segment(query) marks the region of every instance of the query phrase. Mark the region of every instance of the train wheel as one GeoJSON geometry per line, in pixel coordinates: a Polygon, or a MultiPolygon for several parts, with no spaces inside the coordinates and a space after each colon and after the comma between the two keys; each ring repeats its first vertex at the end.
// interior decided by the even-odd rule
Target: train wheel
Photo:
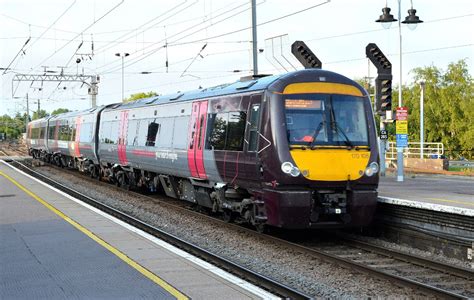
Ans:
{"type": "Polygon", "coordinates": [[[116,181],[117,186],[118,186],[124,189],[129,190],[130,190],[130,186],[127,181],[128,181],[125,172],[121,171],[119,171],[116,176],[117,178],[117,183],[116,181]]]}
{"type": "Polygon", "coordinates": [[[231,210],[225,209],[223,211],[223,220],[228,223],[233,223],[235,219],[235,215],[231,210]]]}
{"type": "Polygon", "coordinates": [[[255,227],[256,231],[259,233],[263,234],[268,233],[269,228],[268,227],[267,225],[263,224],[256,224],[255,227]]]}

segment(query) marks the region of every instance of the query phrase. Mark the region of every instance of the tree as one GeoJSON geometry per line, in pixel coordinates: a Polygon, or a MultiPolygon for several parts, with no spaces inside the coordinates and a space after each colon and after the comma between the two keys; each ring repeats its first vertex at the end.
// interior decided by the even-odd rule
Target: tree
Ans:
{"type": "Polygon", "coordinates": [[[466,60],[461,60],[457,62],[449,64],[446,72],[434,66],[413,69],[415,83],[403,89],[404,104],[409,110],[409,139],[414,142],[419,140],[420,121],[419,117],[420,111],[420,87],[419,82],[425,81],[424,114],[425,142],[440,142],[444,144],[447,154],[453,158],[461,156],[472,158],[474,154],[474,113],[474,82],[468,71],[466,60]]]}
{"type": "Polygon", "coordinates": [[[149,98],[152,97],[157,96],[159,95],[155,92],[151,91],[149,92],[144,92],[133,94],[131,94],[129,98],[126,98],[122,101],[125,102],[129,102],[145,98],[149,98]]]}
{"type": "Polygon", "coordinates": [[[70,110],[66,108],[59,108],[57,109],[52,111],[51,114],[52,115],[58,115],[63,113],[70,112],[70,110]]]}
{"type": "Polygon", "coordinates": [[[38,111],[36,111],[33,113],[32,120],[40,119],[50,115],[44,110],[39,110],[39,114],[38,111]]]}

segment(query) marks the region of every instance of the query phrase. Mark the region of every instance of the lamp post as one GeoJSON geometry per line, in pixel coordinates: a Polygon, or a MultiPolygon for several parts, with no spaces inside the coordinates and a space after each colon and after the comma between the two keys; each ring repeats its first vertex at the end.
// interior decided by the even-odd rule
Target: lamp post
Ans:
{"type": "MultiPolygon", "coordinates": [[[[403,22],[401,19],[401,0],[398,0],[398,20],[393,18],[393,15],[390,14],[391,9],[386,5],[382,10],[383,13],[376,22],[380,22],[384,28],[388,29],[392,22],[398,21],[399,33],[399,95],[398,107],[402,107],[402,44],[401,23],[407,24],[410,30],[414,30],[418,23],[424,22],[416,15],[416,11],[413,7],[413,4],[411,0],[411,9],[408,10],[408,15],[403,22]]],[[[404,181],[403,162],[403,147],[397,147],[397,181],[404,181]]]]}
{"type": "Polygon", "coordinates": [[[420,84],[421,89],[420,100],[420,159],[423,159],[424,155],[424,148],[423,150],[424,144],[424,98],[425,82],[421,81],[420,84]]]}
{"type": "Polygon", "coordinates": [[[122,61],[122,103],[124,99],[124,58],[130,55],[129,53],[116,53],[115,56],[121,57],[122,61]]]}

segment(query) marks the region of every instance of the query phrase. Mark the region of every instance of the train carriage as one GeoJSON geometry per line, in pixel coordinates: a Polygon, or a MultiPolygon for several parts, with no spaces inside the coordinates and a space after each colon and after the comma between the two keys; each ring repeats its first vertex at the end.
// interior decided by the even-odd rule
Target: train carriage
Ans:
{"type": "Polygon", "coordinates": [[[162,187],[169,196],[197,203],[232,216],[241,216],[252,223],[292,228],[354,226],[363,226],[370,222],[376,203],[378,176],[378,156],[373,115],[367,93],[354,82],[338,74],[320,70],[303,70],[280,76],[257,78],[197,91],[143,99],[133,103],[112,105],[103,111],[100,125],[99,144],[99,155],[104,175],[115,179],[118,185],[130,186],[146,184],[153,190],[162,187]]]}
{"type": "Polygon", "coordinates": [[[95,175],[99,170],[91,168],[98,163],[96,144],[95,138],[98,128],[97,126],[100,112],[105,107],[99,107],[80,111],[70,112],[50,117],[48,121],[48,147],[51,155],[50,160],[60,166],[67,166],[77,168],[82,171],[89,171],[95,175]]]}
{"type": "MultiPolygon", "coordinates": [[[[355,82],[336,73],[315,69],[309,69],[276,76],[253,77],[231,84],[189,92],[143,99],[130,103],[113,104],[92,113],[77,113],[73,118],[86,120],[86,115],[94,115],[98,124],[91,147],[98,150],[87,154],[93,158],[85,170],[97,177],[106,178],[122,187],[145,187],[153,191],[161,189],[169,196],[191,202],[221,213],[228,219],[240,218],[260,228],[267,225],[288,228],[307,228],[364,226],[370,223],[376,206],[378,178],[378,154],[374,118],[367,92],[355,82]]],[[[53,121],[69,119],[72,115],[59,117],[53,121]]],[[[77,157],[73,149],[69,148],[70,156],[77,157]]],[[[76,125],[76,137],[80,135],[76,125]]]]}
{"type": "Polygon", "coordinates": [[[49,152],[47,145],[47,136],[46,132],[47,132],[48,121],[49,117],[40,119],[29,122],[26,131],[26,143],[28,148],[28,152],[32,157],[37,158],[44,158],[49,152]]]}

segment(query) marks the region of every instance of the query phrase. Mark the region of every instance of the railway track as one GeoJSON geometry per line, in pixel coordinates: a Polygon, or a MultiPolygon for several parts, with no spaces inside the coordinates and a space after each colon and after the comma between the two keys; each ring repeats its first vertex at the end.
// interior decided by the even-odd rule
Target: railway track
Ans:
{"type": "MultiPolygon", "coordinates": [[[[403,287],[409,287],[420,291],[428,295],[433,295],[445,299],[465,299],[474,298],[474,272],[468,269],[456,267],[419,257],[398,252],[348,238],[343,235],[338,234],[336,241],[300,242],[293,242],[270,235],[262,235],[252,230],[235,224],[227,223],[219,219],[191,210],[180,201],[161,200],[154,197],[138,194],[142,197],[149,198],[166,206],[189,213],[198,215],[202,218],[208,218],[213,222],[217,222],[221,226],[228,226],[238,230],[244,231],[255,236],[260,239],[264,238],[280,244],[284,244],[308,255],[367,274],[376,277],[385,279],[403,287]]],[[[106,185],[112,188],[117,188],[110,185],[106,185]]]]}
{"type": "Polygon", "coordinates": [[[8,163],[13,166],[38,179],[76,198],[105,212],[135,227],[140,229],[177,247],[219,267],[276,295],[286,299],[309,299],[311,297],[290,287],[275,281],[269,278],[232,262],[227,259],[214,254],[200,247],[183,240],[176,236],[168,233],[133,217],[101,203],[54,180],[46,177],[23,164],[13,160],[9,160],[8,163]]]}

